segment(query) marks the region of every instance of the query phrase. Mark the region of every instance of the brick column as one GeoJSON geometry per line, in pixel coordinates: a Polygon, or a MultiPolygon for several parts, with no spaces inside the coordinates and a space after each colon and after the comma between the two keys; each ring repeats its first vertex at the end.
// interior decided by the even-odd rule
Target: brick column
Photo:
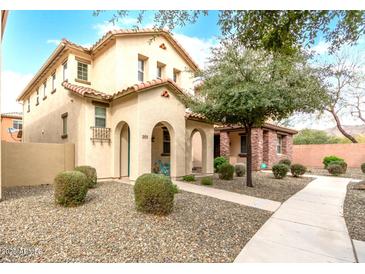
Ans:
{"type": "Polygon", "coordinates": [[[265,163],[269,166],[267,167],[270,168],[276,163],[278,159],[276,151],[277,139],[277,134],[276,132],[271,130],[267,130],[266,132],[265,130],[264,143],[264,159],[265,163]]]}
{"type": "Polygon", "coordinates": [[[285,135],[283,139],[283,153],[288,159],[292,160],[293,149],[292,145],[293,147],[292,138],[293,140],[292,135],[285,135]]]}
{"type": "Polygon", "coordinates": [[[220,156],[222,156],[229,157],[230,153],[230,140],[228,132],[224,131],[220,131],[220,156]]]}
{"type": "Polygon", "coordinates": [[[251,132],[252,155],[252,168],[255,172],[256,171],[260,170],[261,163],[263,162],[263,130],[260,128],[253,128],[251,132]]]}

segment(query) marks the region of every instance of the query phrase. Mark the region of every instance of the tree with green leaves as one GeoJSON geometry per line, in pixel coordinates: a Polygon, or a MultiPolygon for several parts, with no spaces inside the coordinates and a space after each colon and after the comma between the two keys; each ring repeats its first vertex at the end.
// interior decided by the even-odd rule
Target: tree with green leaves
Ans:
{"type": "Polygon", "coordinates": [[[252,159],[251,132],[253,127],[260,127],[269,119],[278,120],[286,118],[296,112],[314,112],[320,105],[321,97],[325,95],[316,71],[308,65],[306,57],[300,54],[291,55],[273,54],[260,50],[245,49],[236,39],[224,42],[213,50],[207,68],[200,75],[204,81],[197,95],[186,99],[189,107],[193,112],[203,114],[206,118],[215,123],[221,123],[227,125],[240,125],[245,128],[247,136],[247,186],[252,187],[252,159]]]}
{"type": "MultiPolygon", "coordinates": [[[[317,37],[322,36],[330,45],[330,51],[334,51],[344,44],[352,45],[358,41],[359,37],[365,33],[365,11],[358,10],[223,10],[218,12],[218,23],[223,37],[230,38],[234,37],[239,40],[241,44],[250,49],[262,49],[289,54],[297,52],[302,48],[309,47],[315,44],[317,37]]],[[[201,16],[207,16],[210,11],[202,10],[159,10],[154,12],[153,19],[154,28],[158,29],[165,28],[169,28],[170,30],[190,24],[194,24],[201,16]]],[[[120,10],[115,12],[110,21],[116,22],[124,17],[128,16],[130,11],[124,10],[120,10]]],[[[140,11],[137,17],[137,24],[133,27],[137,28],[143,23],[146,11],[140,11]]],[[[95,11],[94,14],[98,15],[101,11],[95,11]]]]}
{"type": "Polygon", "coordinates": [[[332,144],[341,143],[341,139],[336,136],[329,135],[328,133],[322,130],[310,129],[304,129],[299,132],[299,133],[295,135],[293,140],[293,144],[297,145],[310,144],[332,144]]]}

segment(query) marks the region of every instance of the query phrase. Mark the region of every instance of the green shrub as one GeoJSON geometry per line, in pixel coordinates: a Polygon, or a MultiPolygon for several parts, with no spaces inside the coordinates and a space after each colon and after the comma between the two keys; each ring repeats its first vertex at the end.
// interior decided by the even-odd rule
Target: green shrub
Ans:
{"type": "Polygon", "coordinates": [[[333,155],[329,156],[326,156],[323,160],[324,167],[326,170],[328,166],[331,162],[336,161],[344,161],[344,159],[338,157],[333,155]]]}
{"type": "Polygon", "coordinates": [[[176,192],[176,188],[168,177],[160,174],[144,174],[137,178],[134,187],[135,202],[137,210],[142,211],[147,213],[151,213],[161,215],[169,214],[172,211],[174,202],[174,195],[176,192]]]}
{"type": "Polygon", "coordinates": [[[275,178],[280,179],[284,178],[287,174],[289,170],[289,169],[288,165],[284,164],[276,164],[272,166],[272,171],[274,175],[275,178]]]}
{"type": "Polygon", "coordinates": [[[340,165],[342,168],[342,173],[346,173],[347,169],[347,163],[345,161],[341,160],[337,161],[334,161],[330,162],[330,166],[332,164],[340,165]]]}
{"type": "Polygon", "coordinates": [[[327,168],[328,172],[333,175],[336,176],[337,176],[343,173],[343,168],[340,164],[336,164],[330,163],[327,168]]]}
{"type": "Polygon", "coordinates": [[[180,192],[180,190],[176,184],[172,184],[174,194],[176,194],[180,192]]]}
{"type": "Polygon", "coordinates": [[[88,189],[88,180],[85,174],[81,172],[77,171],[65,171],[60,173],[55,177],[54,182],[54,196],[56,203],[67,207],[80,205],[84,202],[88,189]]]}
{"type": "Polygon", "coordinates": [[[282,159],[277,163],[279,164],[283,164],[288,166],[289,168],[291,165],[291,161],[288,159],[282,159]]]}
{"type": "Polygon", "coordinates": [[[226,164],[221,165],[219,169],[219,178],[225,180],[232,180],[233,178],[234,173],[235,169],[234,166],[228,163],[224,163],[226,164]]]}
{"type": "Polygon", "coordinates": [[[290,168],[291,172],[294,177],[299,177],[304,174],[307,170],[308,169],[304,166],[300,164],[292,164],[290,168]]]}
{"type": "Polygon", "coordinates": [[[228,160],[227,158],[223,156],[218,156],[220,157],[216,157],[214,160],[214,168],[215,172],[219,172],[219,170],[221,166],[222,165],[230,162],[228,160]]]}
{"type": "Polygon", "coordinates": [[[235,167],[235,172],[237,177],[242,177],[244,176],[246,172],[246,168],[244,164],[236,164],[235,167]]]}
{"type": "Polygon", "coordinates": [[[93,188],[96,187],[97,181],[97,174],[96,169],[90,166],[76,166],[74,170],[81,172],[86,175],[88,182],[88,186],[89,188],[93,188]]]}
{"type": "Polygon", "coordinates": [[[364,174],[365,172],[365,163],[361,164],[361,169],[364,174]]]}
{"type": "Polygon", "coordinates": [[[203,177],[201,180],[201,184],[204,185],[213,185],[213,179],[210,177],[203,177]]]}
{"type": "Polygon", "coordinates": [[[196,175],[185,175],[184,177],[183,175],[183,180],[189,182],[196,181],[195,176],[196,175]]]}

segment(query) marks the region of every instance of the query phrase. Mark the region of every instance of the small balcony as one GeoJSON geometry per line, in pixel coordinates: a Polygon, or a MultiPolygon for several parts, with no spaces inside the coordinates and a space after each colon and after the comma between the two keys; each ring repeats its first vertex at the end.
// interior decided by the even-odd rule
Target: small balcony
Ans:
{"type": "Polygon", "coordinates": [[[91,127],[92,132],[92,136],[90,139],[94,142],[111,142],[111,129],[109,128],[95,127],[91,127]]]}

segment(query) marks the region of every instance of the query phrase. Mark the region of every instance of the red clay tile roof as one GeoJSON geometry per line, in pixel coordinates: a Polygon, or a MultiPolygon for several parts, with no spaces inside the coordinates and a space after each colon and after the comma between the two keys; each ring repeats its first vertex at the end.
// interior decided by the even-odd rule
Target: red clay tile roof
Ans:
{"type": "Polygon", "coordinates": [[[150,34],[161,35],[165,37],[175,48],[177,50],[181,52],[185,58],[186,59],[191,63],[192,67],[196,70],[199,68],[197,64],[188,53],[177,40],[173,37],[172,33],[167,30],[148,28],[144,28],[146,29],[140,29],[136,30],[130,29],[120,29],[112,30],[108,32],[97,41],[90,49],[92,52],[105,42],[107,41],[114,36],[119,35],[119,36],[124,35],[133,35],[133,34],[137,35],[150,34]]]}
{"type": "MultiPolygon", "coordinates": [[[[299,132],[296,130],[285,127],[280,126],[269,123],[264,123],[264,125],[260,128],[266,129],[270,129],[287,133],[292,134],[296,134],[299,132]]],[[[235,125],[215,125],[214,127],[215,131],[224,131],[237,130],[244,129],[244,127],[243,126],[235,125]]]]}
{"type": "Polygon", "coordinates": [[[74,43],[64,38],[61,40],[61,44],[62,42],[65,46],[67,44],[73,47],[75,47],[79,49],[80,50],[85,51],[85,52],[90,54],[91,52],[91,50],[90,49],[74,43]]]}
{"type": "Polygon", "coordinates": [[[91,88],[86,87],[74,84],[72,84],[66,81],[65,80],[62,84],[63,87],[78,94],[82,96],[91,95],[99,97],[102,99],[108,100],[112,98],[112,96],[102,92],[97,91],[91,88]]]}
{"type": "Polygon", "coordinates": [[[134,92],[138,92],[143,91],[154,88],[160,86],[169,85],[176,92],[182,95],[186,95],[185,94],[182,89],[178,86],[176,84],[173,80],[169,79],[157,79],[145,82],[133,85],[121,90],[116,92],[112,95],[107,94],[88,87],[80,86],[81,85],[72,84],[66,81],[62,82],[62,86],[69,90],[74,92],[82,96],[93,95],[91,96],[96,96],[102,99],[107,100],[112,100],[134,92]]]}
{"type": "Polygon", "coordinates": [[[201,114],[192,112],[190,111],[186,111],[185,117],[188,119],[194,119],[203,120],[207,120],[205,116],[201,114]]]}

